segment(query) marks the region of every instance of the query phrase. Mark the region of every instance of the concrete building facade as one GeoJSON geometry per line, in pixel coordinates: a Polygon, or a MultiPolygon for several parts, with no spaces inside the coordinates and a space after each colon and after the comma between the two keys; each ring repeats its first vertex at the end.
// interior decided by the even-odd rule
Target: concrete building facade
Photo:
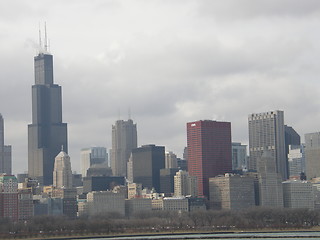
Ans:
{"type": "Polygon", "coordinates": [[[276,164],[276,169],[281,175],[283,180],[287,180],[288,176],[287,161],[286,156],[285,145],[285,141],[284,112],[279,110],[262,113],[258,113],[250,114],[248,118],[249,132],[249,150],[250,154],[249,165],[249,170],[258,170],[258,160],[262,155],[265,150],[271,151],[276,164]]]}
{"type": "Polygon", "coordinates": [[[111,161],[111,166],[114,176],[127,176],[127,163],[129,159],[132,149],[137,148],[137,127],[130,118],[128,121],[121,120],[117,120],[115,124],[112,127],[112,138],[111,161]]]}
{"type": "Polygon", "coordinates": [[[311,182],[296,180],[289,180],[283,182],[283,187],[284,207],[287,208],[306,208],[312,210],[313,210],[315,205],[314,202],[314,198],[313,185],[311,182]]]}
{"type": "Polygon", "coordinates": [[[305,134],[305,157],[306,173],[307,179],[317,178],[320,177],[320,132],[316,132],[314,133],[309,133],[305,134]]]}
{"type": "Polygon", "coordinates": [[[255,206],[254,180],[254,178],[245,175],[241,175],[225,174],[209,179],[210,203],[210,208],[218,210],[224,209],[225,210],[239,210],[249,208],[255,206]]]}
{"type": "Polygon", "coordinates": [[[57,187],[58,188],[66,188],[68,189],[73,187],[73,182],[72,184],[73,177],[72,173],[71,166],[70,158],[68,154],[62,150],[55,158],[54,168],[53,173],[53,186],[57,187]]]}
{"type": "Polygon", "coordinates": [[[177,197],[188,196],[197,197],[198,195],[198,186],[197,177],[195,176],[190,176],[188,172],[187,171],[179,170],[174,177],[174,196],[177,197]]]}

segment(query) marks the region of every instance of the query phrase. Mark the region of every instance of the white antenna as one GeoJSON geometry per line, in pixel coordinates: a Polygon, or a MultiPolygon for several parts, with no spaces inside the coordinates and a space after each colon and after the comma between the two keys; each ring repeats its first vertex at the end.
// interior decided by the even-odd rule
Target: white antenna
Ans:
{"type": "Polygon", "coordinates": [[[40,21],[39,24],[39,46],[40,52],[42,49],[42,45],[41,34],[40,21]]]}
{"type": "Polygon", "coordinates": [[[47,34],[46,25],[46,21],[44,26],[45,28],[45,38],[44,49],[46,53],[48,50],[48,43],[47,34]]]}

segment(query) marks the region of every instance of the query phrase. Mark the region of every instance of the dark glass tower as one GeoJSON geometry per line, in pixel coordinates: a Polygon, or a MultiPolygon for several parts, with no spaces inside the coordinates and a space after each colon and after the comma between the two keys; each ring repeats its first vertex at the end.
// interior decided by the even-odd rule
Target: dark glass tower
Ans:
{"type": "Polygon", "coordinates": [[[53,181],[53,171],[55,158],[61,150],[62,145],[64,151],[68,153],[67,136],[67,124],[62,122],[62,103],[61,86],[53,83],[53,55],[46,53],[39,53],[39,55],[34,58],[35,83],[32,87],[32,124],[28,124],[28,169],[29,177],[37,179],[44,185],[51,185],[53,181]]]}

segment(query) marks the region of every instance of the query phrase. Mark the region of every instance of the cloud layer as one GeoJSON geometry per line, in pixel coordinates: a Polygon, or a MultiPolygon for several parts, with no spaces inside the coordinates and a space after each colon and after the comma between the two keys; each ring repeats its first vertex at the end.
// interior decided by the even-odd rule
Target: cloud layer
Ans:
{"type": "Polygon", "coordinates": [[[224,1],[196,0],[154,1],[140,0],[114,0],[30,1],[14,0],[0,3],[0,63],[2,67],[0,74],[0,111],[5,119],[6,144],[13,144],[13,166],[15,174],[27,170],[27,124],[31,122],[31,86],[34,82],[33,71],[33,57],[37,52],[39,23],[46,21],[50,40],[50,49],[54,57],[55,82],[63,87],[63,118],[69,129],[69,147],[73,170],[80,170],[80,149],[89,146],[102,146],[111,147],[111,125],[119,118],[127,119],[129,108],[133,119],[138,125],[138,145],[152,143],[166,146],[167,150],[172,150],[180,156],[186,143],[186,122],[203,119],[212,119],[232,122],[233,141],[248,142],[247,114],[278,109],[285,111],[285,122],[293,127],[301,134],[319,131],[319,89],[320,35],[318,30],[320,22],[320,2],[315,0],[306,1],[292,0],[276,1],[228,0],[224,1]]]}

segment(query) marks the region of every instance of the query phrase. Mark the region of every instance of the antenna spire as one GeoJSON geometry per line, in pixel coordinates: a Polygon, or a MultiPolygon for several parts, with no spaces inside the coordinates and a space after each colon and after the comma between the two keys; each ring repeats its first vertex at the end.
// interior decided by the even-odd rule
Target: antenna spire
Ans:
{"type": "Polygon", "coordinates": [[[131,108],[129,106],[128,111],[128,119],[131,119],[131,108]]]}
{"type": "Polygon", "coordinates": [[[47,34],[46,25],[46,21],[44,26],[45,32],[45,38],[44,49],[46,53],[48,50],[48,43],[47,34]]]}
{"type": "Polygon", "coordinates": [[[39,24],[39,48],[41,52],[42,46],[41,33],[40,21],[39,24]]]}

